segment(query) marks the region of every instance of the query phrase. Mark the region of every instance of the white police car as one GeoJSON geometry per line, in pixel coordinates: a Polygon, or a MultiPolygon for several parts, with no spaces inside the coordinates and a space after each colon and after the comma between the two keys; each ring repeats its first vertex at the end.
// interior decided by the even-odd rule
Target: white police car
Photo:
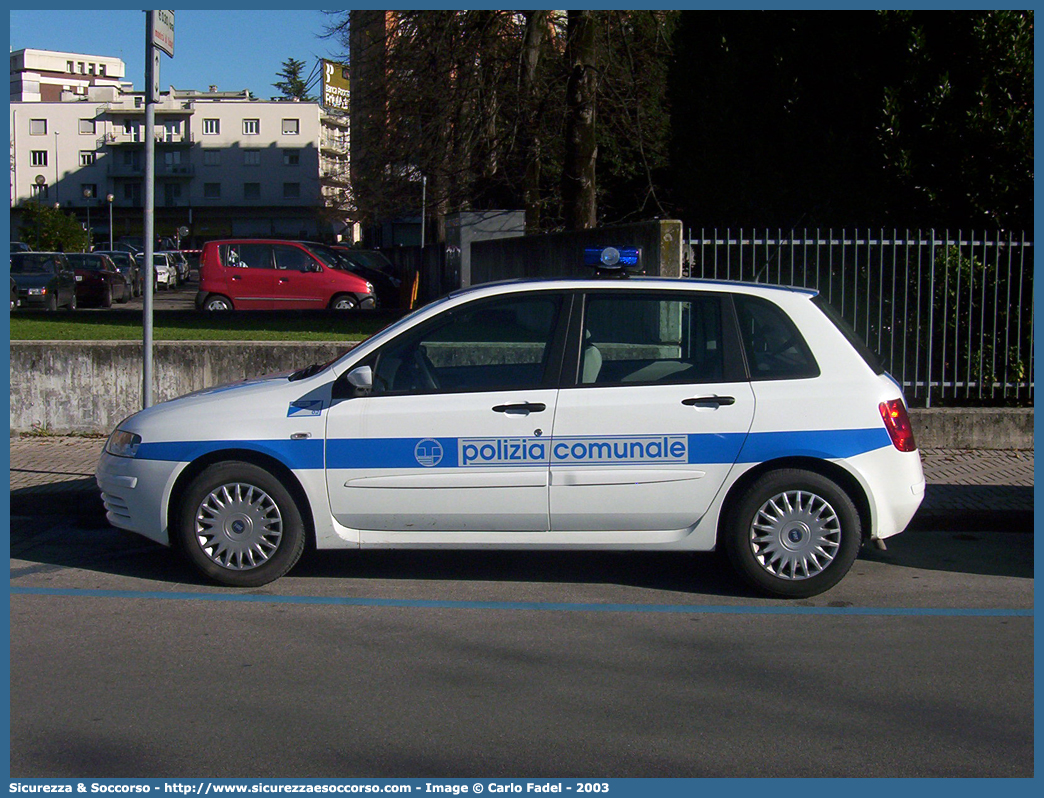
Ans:
{"type": "Polygon", "coordinates": [[[790,597],[814,595],[836,584],[852,565],[862,541],[894,536],[907,526],[923,497],[924,479],[900,388],[814,291],[722,282],[640,279],[501,283],[460,291],[424,307],[329,364],[194,393],[144,410],[122,422],[107,442],[96,473],[110,522],[164,544],[178,544],[204,573],[227,586],[257,586],[274,580],[294,566],[309,538],[319,548],[529,548],[727,551],[738,570],[763,592],[790,597]]]}

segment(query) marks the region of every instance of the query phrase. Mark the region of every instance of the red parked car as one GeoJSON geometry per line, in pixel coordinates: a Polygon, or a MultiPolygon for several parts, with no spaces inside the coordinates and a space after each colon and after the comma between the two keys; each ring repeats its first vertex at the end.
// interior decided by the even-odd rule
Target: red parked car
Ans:
{"type": "Polygon", "coordinates": [[[130,298],[126,280],[108,256],[95,253],[67,253],[66,257],[74,269],[75,274],[77,303],[81,305],[94,304],[106,308],[111,307],[114,300],[120,303],[126,303],[130,298]]]}
{"type": "Polygon", "coordinates": [[[377,306],[373,285],[357,275],[338,269],[305,246],[293,241],[256,239],[230,239],[206,242],[200,258],[200,287],[196,299],[196,308],[211,311],[239,309],[327,309],[340,310],[371,309],[377,306]]]}

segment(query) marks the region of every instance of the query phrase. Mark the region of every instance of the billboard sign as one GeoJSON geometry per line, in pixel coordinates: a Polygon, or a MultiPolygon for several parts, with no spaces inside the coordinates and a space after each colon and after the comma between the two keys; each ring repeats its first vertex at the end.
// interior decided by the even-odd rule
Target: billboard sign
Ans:
{"type": "Polygon", "coordinates": [[[350,84],[349,77],[349,69],[347,65],[325,60],[323,60],[323,104],[325,108],[349,111],[350,84]]]}
{"type": "Polygon", "coordinates": [[[165,52],[170,57],[174,57],[174,42],[175,12],[171,10],[158,10],[151,13],[152,21],[151,43],[165,52]]]}

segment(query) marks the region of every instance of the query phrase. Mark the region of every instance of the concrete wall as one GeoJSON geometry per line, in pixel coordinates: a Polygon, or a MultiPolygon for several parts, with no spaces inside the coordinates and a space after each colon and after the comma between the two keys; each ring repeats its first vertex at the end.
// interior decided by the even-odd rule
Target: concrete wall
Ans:
{"type": "Polygon", "coordinates": [[[681,221],[662,220],[581,231],[473,242],[471,249],[470,285],[499,280],[520,278],[591,277],[592,269],[583,265],[585,247],[641,246],[644,271],[648,276],[681,277],[682,234],[681,221]]]}
{"type": "MultiPolygon", "coordinates": [[[[11,342],[11,431],[27,431],[40,427],[55,432],[85,432],[108,433],[120,420],[142,408],[142,344],[138,342],[82,342],[11,342]]],[[[208,387],[270,373],[294,370],[318,362],[326,362],[350,349],[354,343],[157,342],[154,346],[154,403],[208,387]]]]}
{"type": "MultiPolygon", "coordinates": [[[[107,433],[125,417],[141,409],[141,342],[56,342],[11,342],[11,431],[23,433],[39,427],[56,433],[77,432],[107,433]]],[[[161,342],[154,345],[154,399],[158,402],[203,388],[265,374],[292,370],[317,362],[325,362],[352,348],[352,343],[161,342]]],[[[999,409],[912,409],[911,417],[918,445],[922,448],[1033,449],[1034,409],[999,409]]]]}

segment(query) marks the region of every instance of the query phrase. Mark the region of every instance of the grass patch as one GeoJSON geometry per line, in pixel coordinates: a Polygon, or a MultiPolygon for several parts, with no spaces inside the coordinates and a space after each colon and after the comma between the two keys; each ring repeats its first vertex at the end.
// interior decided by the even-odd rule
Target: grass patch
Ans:
{"type": "MultiPolygon", "coordinates": [[[[237,311],[227,314],[205,314],[193,311],[167,310],[153,312],[153,338],[157,341],[185,340],[310,342],[315,341],[362,341],[402,316],[402,312],[385,311],[346,313],[326,311],[237,311]]],[[[10,317],[10,340],[142,340],[143,320],[141,311],[112,310],[86,313],[13,312],[10,317]]]]}

